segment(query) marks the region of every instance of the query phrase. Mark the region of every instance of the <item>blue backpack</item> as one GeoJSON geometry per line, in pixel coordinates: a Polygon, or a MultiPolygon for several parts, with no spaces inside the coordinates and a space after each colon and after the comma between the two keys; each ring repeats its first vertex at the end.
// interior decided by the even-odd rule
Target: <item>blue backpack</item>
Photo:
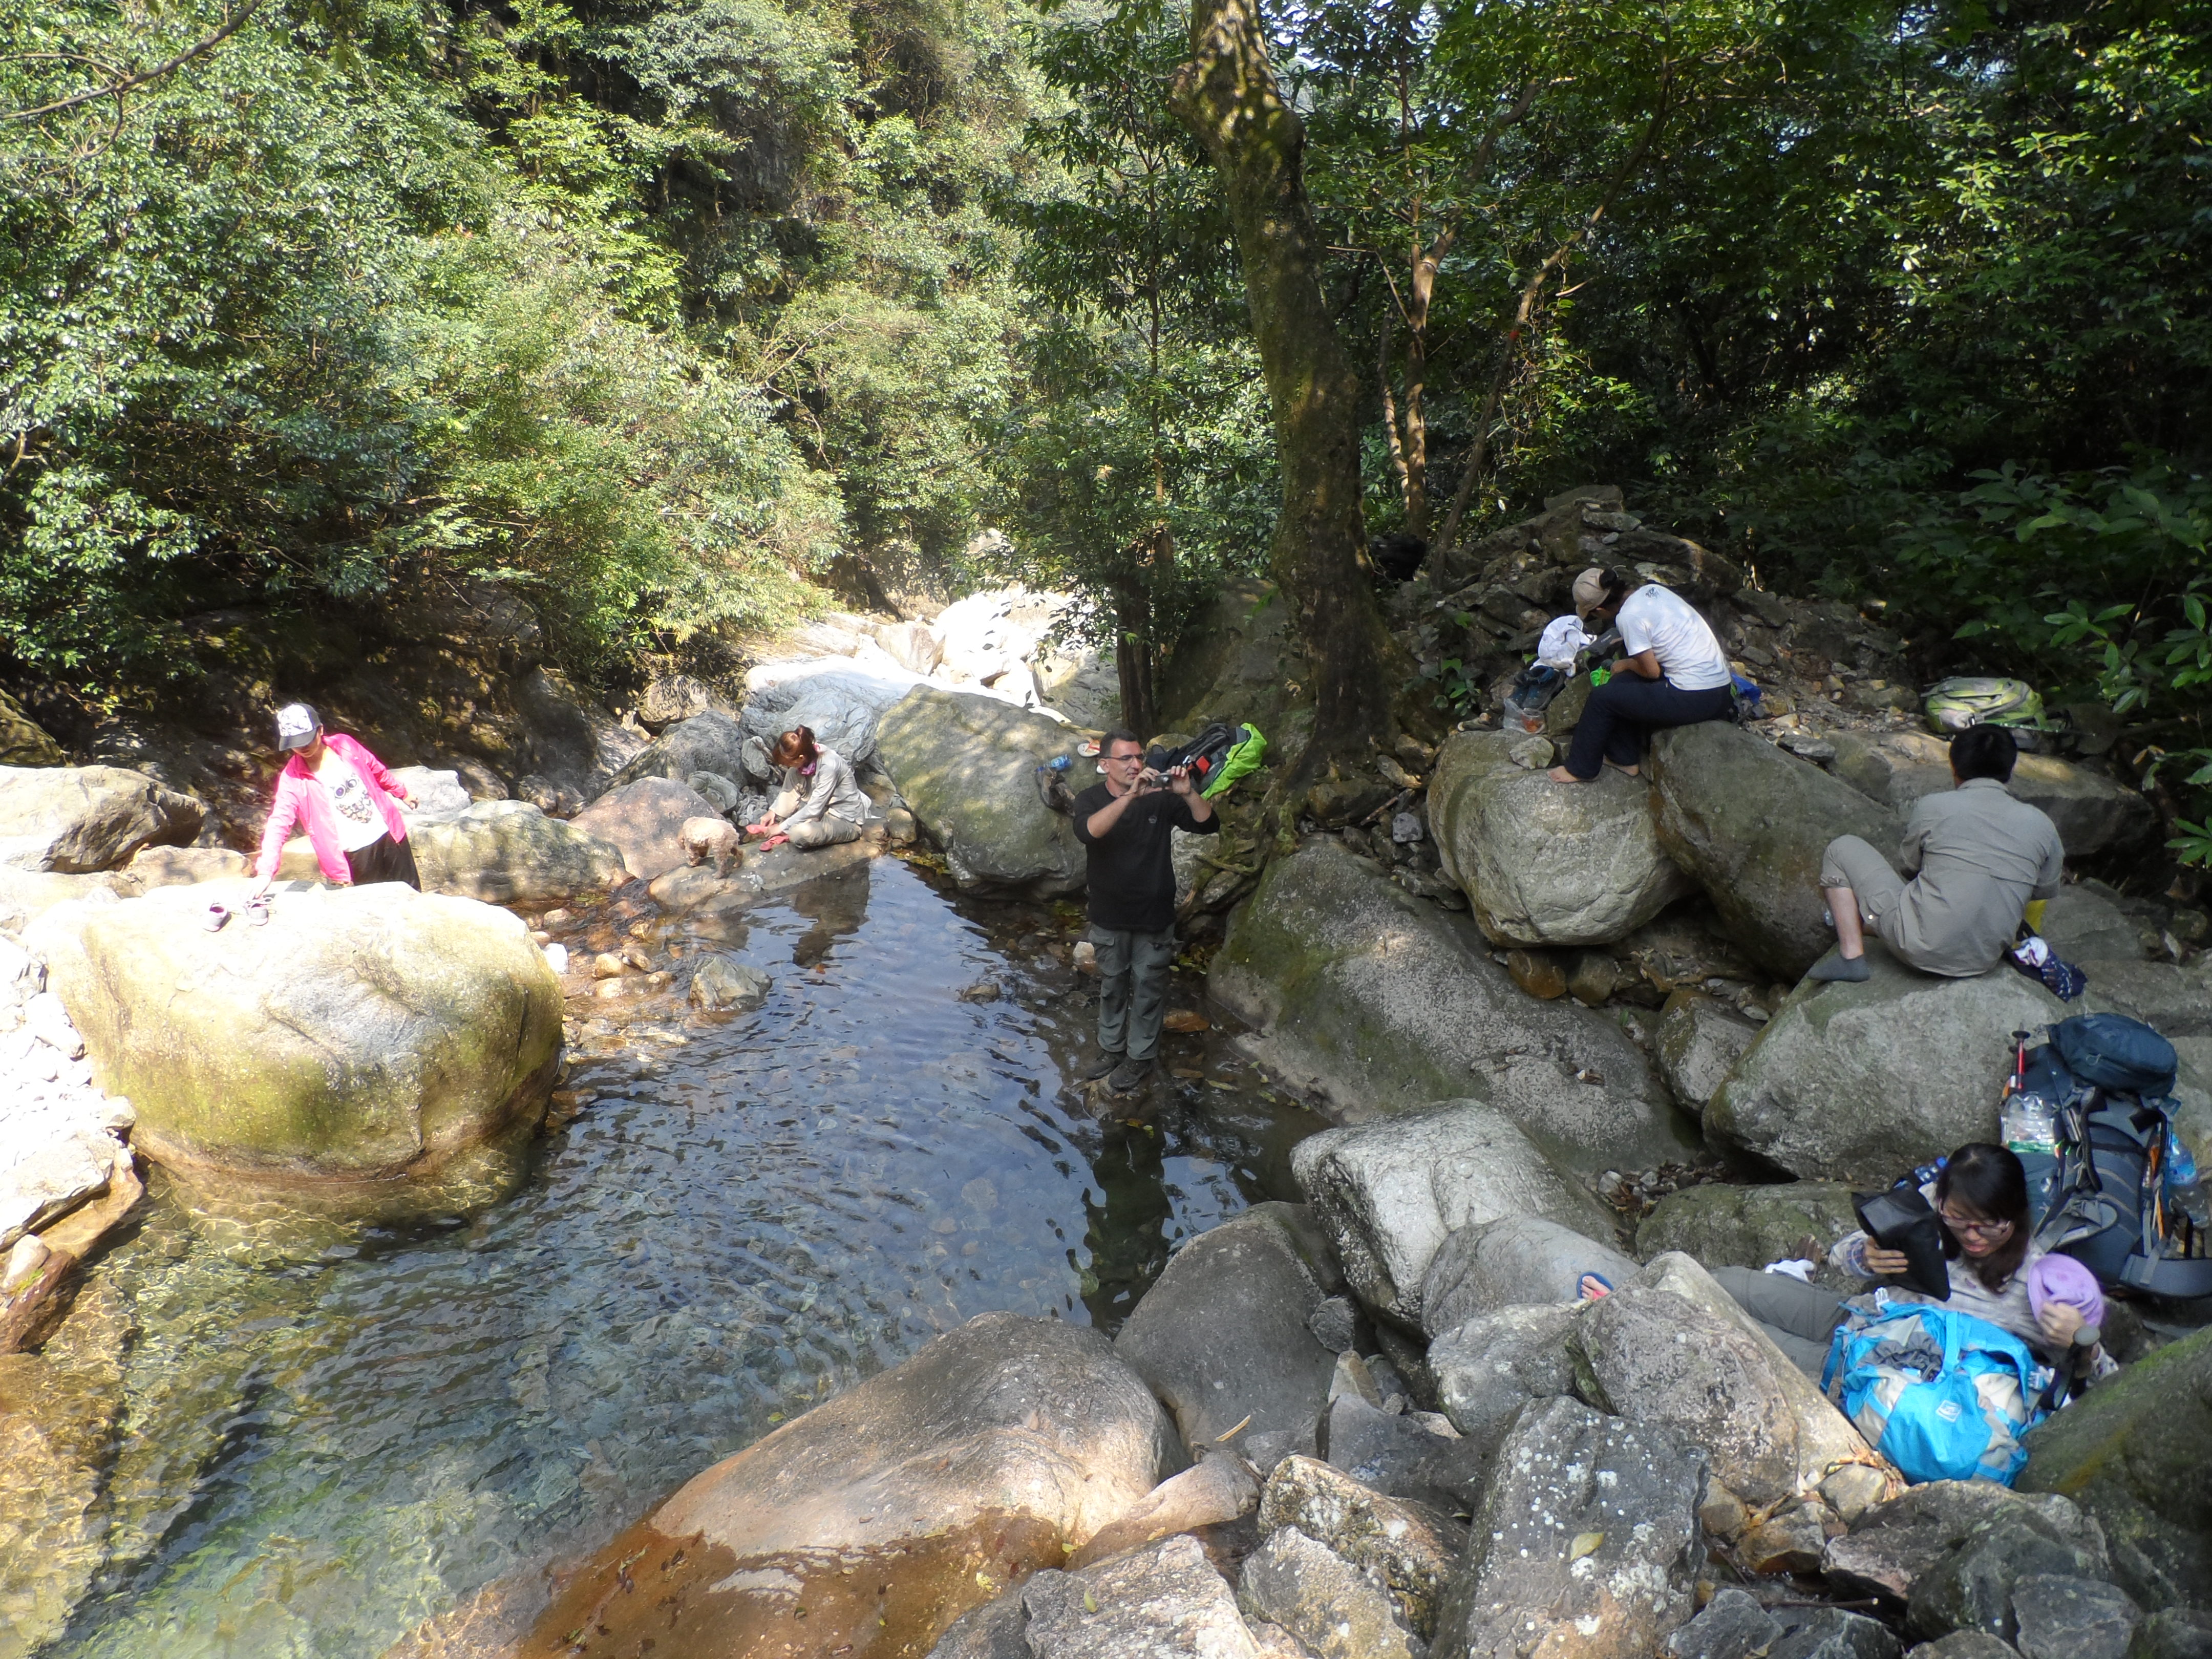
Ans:
{"type": "Polygon", "coordinates": [[[1832,1336],[1821,1386],[1866,1440],[1914,1484],[1942,1480],[1983,1480],[2009,1486],[2027,1460],[2021,1438],[2048,1414],[2044,1404],[2055,1377],[2015,1336],[1969,1314],[1935,1306],[1882,1302],[1870,1312],[1854,1311],[1832,1336]]]}

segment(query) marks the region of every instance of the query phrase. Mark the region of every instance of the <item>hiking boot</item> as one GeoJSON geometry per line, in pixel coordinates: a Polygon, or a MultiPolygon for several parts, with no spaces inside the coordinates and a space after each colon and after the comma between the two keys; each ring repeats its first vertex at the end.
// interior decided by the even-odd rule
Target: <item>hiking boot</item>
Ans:
{"type": "Polygon", "coordinates": [[[1125,1060],[1114,1070],[1109,1079],[1109,1085],[1115,1092],[1124,1094],[1134,1091],[1152,1075],[1154,1062],[1150,1059],[1125,1060]]]}
{"type": "Polygon", "coordinates": [[[1121,1051],[1102,1051],[1097,1059],[1080,1071],[1079,1074],[1080,1080],[1086,1083],[1094,1082],[1109,1076],[1125,1064],[1125,1056],[1121,1051]]]}

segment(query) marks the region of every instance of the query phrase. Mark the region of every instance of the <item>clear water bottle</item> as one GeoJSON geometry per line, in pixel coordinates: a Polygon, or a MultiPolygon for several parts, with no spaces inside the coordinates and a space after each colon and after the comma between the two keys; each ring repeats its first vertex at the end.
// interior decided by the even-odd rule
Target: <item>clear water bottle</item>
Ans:
{"type": "Polygon", "coordinates": [[[2212,1194],[2208,1194],[2191,1152],[2176,1133],[2169,1126],[2164,1184],[2167,1204],[2185,1213],[2200,1232],[2212,1231],[2212,1194]]]}

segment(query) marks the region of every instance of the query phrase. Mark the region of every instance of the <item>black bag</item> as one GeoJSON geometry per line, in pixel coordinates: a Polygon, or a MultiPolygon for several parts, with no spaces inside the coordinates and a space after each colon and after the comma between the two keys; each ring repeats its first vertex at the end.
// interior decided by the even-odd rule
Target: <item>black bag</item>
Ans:
{"type": "Polygon", "coordinates": [[[1887,1249],[1902,1251],[1909,1261],[1904,1280],[1908,1287],[1940,1301],[1948,1301],[1950,1285],[1941,1219],[1917,1188],[1908,1181],[1883,1192],[1853,1194],[1853,1206],[1862,1228],[1872,1241],[1887,1249]]]}
{"type": "Polygon", "coordinates": [[[1217,721],[1206,726],[1188,744],[1173,750],[1157,744],[1146,756],[1146,769],[1164,775],[1177,766],[1188,766],[1194,789],[1202,795],[1231,749],[1243,740],[1243,732],[1239,724],[1217,721]]]}
{"type": "Polygon", "coordinates": [[[2021,1093],[2039,1096],[2055,1110],[2057,1154],[2024,1153],[2037,1245],[2080,1260],[2106,1285],[2183,1300],[2212,1294],[2212,1261],[2191,1254],[2193,1228],[2166,1200],[2166,1162],[2172,1139],[2169,1097],[2176,1062],[2172,1045],[2152,1028],[2118,1014],[2077,1016],[2053,1025],[2049,1043],[2027,1052],[2021,1063],[2021,1093]]]}

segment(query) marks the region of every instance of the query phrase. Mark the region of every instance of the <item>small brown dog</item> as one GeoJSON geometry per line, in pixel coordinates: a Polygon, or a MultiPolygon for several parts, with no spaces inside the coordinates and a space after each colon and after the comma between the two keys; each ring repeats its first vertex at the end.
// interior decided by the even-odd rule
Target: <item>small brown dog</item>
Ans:
{"type": "Polygon", "coordinates": [[[738,831],[724,818],[696,817],[684,820],[679,830],[679,840],[687,853],[689,865],[696,866],[713,857],[718,876],[726,877],[732,869],[743,863],[738,831]]]}

